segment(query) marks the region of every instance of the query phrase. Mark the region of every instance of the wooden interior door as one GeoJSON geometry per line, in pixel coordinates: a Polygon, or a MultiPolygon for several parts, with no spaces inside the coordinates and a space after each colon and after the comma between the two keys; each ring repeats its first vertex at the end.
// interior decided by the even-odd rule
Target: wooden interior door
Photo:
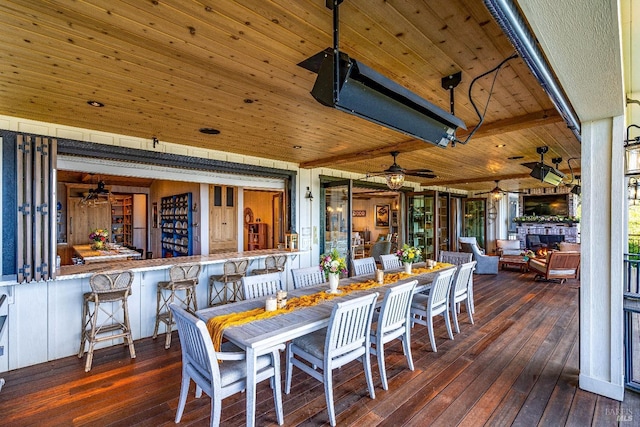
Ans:
{"type": "Polygon", "coordinates": [[[237,251],[238,247],[237,226],[237,188],[229,186],[209,185],[209,195],[210,205],[209,212],[210,232],[209,243],[210,253],[237,251]]]}
{"type": "Polygon", "coordinates": [[[81,197],[68,197],[68,215],[68,242],[69,246],[85,244],[90,244],[89,235],[93,229],[105,229],[111,231],[111,205],[107,203],[93,207],[84,206],[80,205],[81,197]]]}

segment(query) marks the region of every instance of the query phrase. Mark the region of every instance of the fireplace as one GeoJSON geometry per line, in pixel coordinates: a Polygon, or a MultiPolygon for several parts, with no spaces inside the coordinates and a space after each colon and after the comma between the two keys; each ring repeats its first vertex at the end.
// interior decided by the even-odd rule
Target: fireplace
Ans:
{"type": "Polygon", "coordinates": [[[535,251],[541,248],[557,249],[557,244],[564,241],[565,237],[564,235],[550,234],[526,234],[526,248],[530,249],[535,251]]]}

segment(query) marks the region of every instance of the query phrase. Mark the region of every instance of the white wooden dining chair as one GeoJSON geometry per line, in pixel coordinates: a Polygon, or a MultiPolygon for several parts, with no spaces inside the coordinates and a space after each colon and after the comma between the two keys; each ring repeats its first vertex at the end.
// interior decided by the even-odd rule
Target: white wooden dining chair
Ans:
{"type": "Polygon", "coordinates": [[[296,269],[292,269],[291,271],[293,279],[293,284],[295,289],[321,284],[326,282],[324,273],[319,266],[314,266],[310,267],[296,269]]]}
{"type": "Polygon", "coordinates": [[[434,352],[437,352],[432,318],[440,314],[444,316],[447,330],[450,339],[454,339],[448,312],[450,287],[456,270],[452,268],[451,269],[439,271],[434,278],[431,289],[427,295],[420,293],[414,294],[411,306],[412,324],[419,323],[427,327],[431,345],[434,352]]]}
{"type": "Polygon", "coordinates": [[[272,272],[272,273],[242,277],[243,294],[245,299],[251,299],[258,298],[269,295],[275,295],[277,291],[282,289],[280,273],[278,272],[272,272]]]}
{"type": "MultiPolygon", "coordinates": [[[[438,261],[444,263],[448,263],[459,266],[465,263],[471,262],[473,259],[473,253],[462,252],[444,251],[440,251],[438,261]]],[[[473,294],[473,273],[469,279],[468,286],[468,298],[467,302],[470,308],[470,313],[475,313],[474,301],[473,294]]]]}
{"type": "Polygon", "coordinates": [[[395,339],[400,339],[403,345],[403,350],[410,370],[414,371],[414,366],[411,353],[410,342],[410,310],[413,294],[418,280],[414,280],[407,283],[395,286],[386,291],[380,310],[379,315],[374,313],[375,327],[372,325],[370,352],[376,355],[378,362],[382,385],[384,390],[388,390],[388,383],[386,373],[384,353],[384,345],[395,339]]]}
{"type": "Polygon", "coordinates": [[[366,257],[368,258],[354,259],[353,258],[352,263],[354,274],[354,276],[359,276],[369,274],[374,274],[377,268],[377,266],[374,257],[366,257]]]}
{"type": "Polygon", "coordinates": [[[456,333],[460,333],[458,318],[457,314],[460,310],[461,303],[464,302],[469,318],[471,324],[474,324],[469,297],[469,281],[471,280],[476,261],[472,261],[458,266],[451,289],[449,305],[449,310],[451,313],[456,333]]]}
{"type": "Polygon", "coordinates": [[[402,268],[402,264],[398,257],[394,254],[383,254],[385,255],[380,255],[380,259],[383,269],[384,270],[397,269],[402,268]]]}
{"type": "Polygon", "coordinates": [[[332,371],[354,360],[360,360],[363,364],[370,397],[375,399],[370,360],[370,335],[372,316],[378,295],[378,292],[338,303],[334,306],[327,328],[299,337],[288,343],[286,356],[287,364],[285,393],[290,394],[293,365],[303,371],[324,384],[325,395],[331,426],[336,426],[336,421],[333,398],[333,382],[332,371]]]}
{"type": "MultiPolygon", "coordinates": [[[[229,342],[224,343],[220,352],[214,350],[213,344],[205,323],[200,319],[175,304],[169,304],[178,328],[182,354],[182,375],[180,395],[176,414],[175,423],[179,423],[183,414],[191,379],[196,384],[195,393],[196,398],[201,397],[203,390],[211,399],[211,413],[210,426],[220,426],[222,400],[227,397],[236,393],[244,391],[246,387],[246,354],[237,347],[229,342]]],[[[257,383],[270,378],[274,400],[277,420],[280,425],[284,423],[281,388],[280,363],[280,350],[284,350],[284,344],[272,348],[269,352],[258,357],[256,367],[257,374],[256,379],[257,383]]]]}

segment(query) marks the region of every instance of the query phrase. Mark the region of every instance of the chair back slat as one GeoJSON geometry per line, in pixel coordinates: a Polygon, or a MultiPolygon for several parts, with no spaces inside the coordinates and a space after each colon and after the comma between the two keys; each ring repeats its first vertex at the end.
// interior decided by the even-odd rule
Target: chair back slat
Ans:
{"type": "Polygon", "coordinates": [[[230,276],[231,275],[245,275],[249,264],[249,260],[244,258],[243,259],[231,260],[224,262],[223,269],[224,275],[230,276]]]}
{"type": "Polygon", "coordinates": [[[130,271],[112,271],[110,272],[97,273],[91,276],[90,281],[90,285],[94,293],[104,293],[123,292],[130,293],[131,285],[133,281],[133,273],[130,271]]]}
{"type": "Polygon", "coordinates": [[[242,284],[245,299],[251,299],[258,298],[269,295],[275,295],[277,291],[282,289],[280,273],[276,272],[251,276],[246,276],[242,277],[242,284]]]}
{"type": "Polygon", "coordinates": [[[400,285],[395,286],[387,290],[382,304],[380,310],[380,314],[378,321],[377,329],[383,335],[388,333],[392,333],[404,327],[409,318],[411,303],[415,287],[417,284],[417,280],[400,285]]]}
{"type": "Polygon", "coordinates": [[[182,265],[176,265],[171,268],[169,273],[171,282],[177,282],[189,280],[196,280],[197,282],[201,269],[201,264],[184,264],[182,265]]]}
{"type": "Polygon", "coordinates": [[[444,251],[440,251],[438,261],[443,263],[447,263],[456,265],[460,265],[466,263],[471,262],[473,258],[473,253],[462,252],[444,251]]]}
{"type": "Polygon", "coordinates": [[[319,266],[306,267],[308,268],[292,269],[291,271],[293,279],[294,288],[297,289],[301,288],[315,285],[325,283],[326,281],[324,273],[319,266]]]}
{"type": "Polygon", "coordinates": [[[203,321],[175,304],[170,304],[170,309],[178,329],[181,344],[181,348],[183,360],[183,369],[189,369],[192,377],[196,374],[204,378],[212,378],[215,387],[220,387],[220,374],[216,355],[211,338],[203,321]]]}
{"type": "Polygon", "coordinates": [[[374,274],[377,268],[375,260],[373,257],[367,257],[369,258],[353,259],[352,262],[354,272],[354,276],[366,275],[367,274],[374,274]]]}
{"type": "MultiPolygon", "coordinates": [[[[378,295],[378,293],[375,293],[339,303],[334,306],[328,327],[325,344],[325,358],[330,359],[337,359],[350,353],[356,351],[362,354],[367,351],[369,346],[371,321],[373,312],[378,295]]],[[[350,360],[354,360],[351,356],[350,360]]]]}
{"type": "Polygon", "coordinates": [[[380,255],[380,259],[382,266],[384,270],[394,269],[398,269],[402,267],[402,264],[399,259],[395,254],[382,254],[384,255],[380,255]]]}
{"type": "Polygon", "coordinates": [[[427,310],[430,310],[432,314],[436,314],[440,312],[448,309],[448,296],[453,278],[456,270],[454,269],[448,269],[450,270],[441,271],[437,273],[433,281],[432,287],[429,293],[428,304],[427,310]]]}
{"type": "Polygon", "coordinates": [[[455,276],[454,283],[452,286],[452,297],[456,299],[463,296],[463,295],[467,294],[469,281],[472,275],[474,267],[475,267],[476,261],[472,261],[458,266],[455,276]]]}

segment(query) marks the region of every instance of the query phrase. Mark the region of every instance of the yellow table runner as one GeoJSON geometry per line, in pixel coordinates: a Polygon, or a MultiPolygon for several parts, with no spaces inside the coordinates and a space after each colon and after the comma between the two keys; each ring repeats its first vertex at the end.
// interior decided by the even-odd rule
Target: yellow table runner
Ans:
{"type": "Polygon", "coordinates": [[[265,311],[265,307],[261,307],[241,312],[231,313],[214,317],[208,320],[207,325],[208,330],[211,335],[215,350],[219,351],[224,330],[228,327],[242,325],[257,320],[267,319],[275,316],[293,311],[299,308],[313,306],[336,297],[340,297],[355,291],[366,290],[385,285],[394,283],[400,280],[409,278],[415,275],[436,271],[445,268],[453,266],[452,264],[444,263],[437,263],[435,267],[431,268],[412,268],[412,274],[407,274],[403,272],[387,274],[384,277],[384,283],[380,284],[374,280],[368,280],[364,282],[358,282],[343,286],[338,288],[343,292],[336,294],[331,294],[323,290],[310,295],[295,297],[288,299],[285,307],[274,311],[265,311]]]}

